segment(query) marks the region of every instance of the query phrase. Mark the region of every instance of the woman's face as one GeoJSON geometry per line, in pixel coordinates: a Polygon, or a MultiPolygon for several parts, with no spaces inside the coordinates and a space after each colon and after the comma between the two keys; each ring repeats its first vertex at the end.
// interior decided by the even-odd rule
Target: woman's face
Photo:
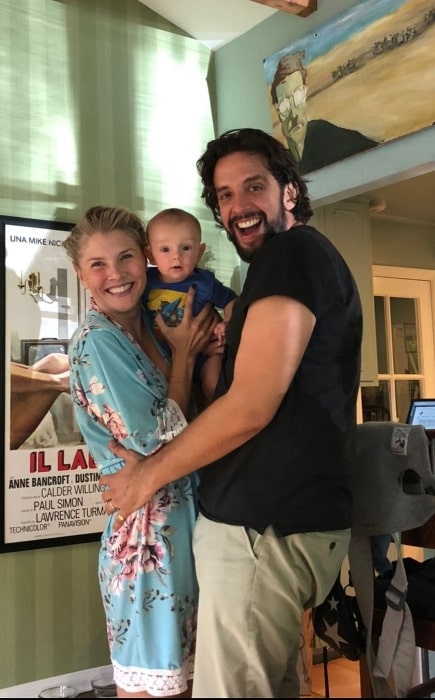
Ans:
{"type": "Polygon", "coordinates": [[[79,265],[76,269],[79,278],[83,286],[88,290],[101,310],[115,318],[139,309],[141,297],[146,285],[147,277],[147,266],[145,252],[141,248],[133,236],[120,230],[115,230],[111,232],[95,232],[83,242],[80,252],[79,265]]]}

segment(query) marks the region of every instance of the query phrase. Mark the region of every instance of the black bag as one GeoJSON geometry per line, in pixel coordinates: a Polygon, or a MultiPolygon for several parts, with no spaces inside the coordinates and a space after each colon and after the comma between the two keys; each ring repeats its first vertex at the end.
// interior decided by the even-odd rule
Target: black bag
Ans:
{"type": "MultiPolygon", "coordinates": [[[[408,582],[408,586],[406,600],[412,613],[413,617],[422,619],[435,620],[435,556],[422,562],[406,556],[403,560],[408,582]]],[[[386,605],[385,593],[390,585],[392,577],[396,569],[397,561],[393,561],[391,572],[387,573],[382,576],[378,576],[375,580],[374,597],[374,604],[376,608],[385,609],[386,605]]]]}
{"type": "Polygon", "coordinates": [[[358,661],[365,650],[365,630],[355,596],[347,594],[347,590],[350,586],[343,587],[339,575],[330,592],[323,603],[313,609],[313,625],[314,631],[318,638],[349,660],[358,661]]]}

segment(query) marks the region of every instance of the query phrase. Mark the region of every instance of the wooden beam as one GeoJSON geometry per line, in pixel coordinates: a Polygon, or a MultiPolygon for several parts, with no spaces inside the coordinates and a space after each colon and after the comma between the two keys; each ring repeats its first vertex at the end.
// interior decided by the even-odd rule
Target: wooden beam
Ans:
{"type": "Polygon", "coordinates": [[[289,13],[304,17],[308,16],[312,13],[317,10],[317,0],[250,0],[252,1],[264,5],[289,13]]]}

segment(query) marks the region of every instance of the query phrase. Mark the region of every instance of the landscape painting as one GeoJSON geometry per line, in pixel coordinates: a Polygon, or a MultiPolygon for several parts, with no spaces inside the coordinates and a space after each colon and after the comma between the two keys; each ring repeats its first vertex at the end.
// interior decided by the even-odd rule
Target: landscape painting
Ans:
{"type": "Polygon", "coordinates": [[[313,31],[263,60],[274,135],[289,149],[303,174],[307,173],[405,135],[435,125],[435,62],[432,55],[435,42],[435,0],[361,0],[313,31]]]}

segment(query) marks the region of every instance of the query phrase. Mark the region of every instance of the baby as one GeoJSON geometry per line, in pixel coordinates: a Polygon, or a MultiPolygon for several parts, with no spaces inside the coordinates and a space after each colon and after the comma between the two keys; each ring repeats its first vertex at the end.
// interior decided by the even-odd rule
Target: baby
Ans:
{"type": "MultiPolygon", "coordinates": [[[[144,294],[146,306],[154,315],[159,311],[168,325],[178,325],[182,317],[186,294],[191,286],[196,287],[193,311],[195,316],[208,301],[222,311],[223,319],[217,323],[214,331],[220,345],[225,344],[226,326],[229,320],[236,295],[234,291],[219,281],[211,271],[197,267],[206,247],[201,241],[201,226],[197,218],[187,211],[176,208],[168,208],[158,213],[149,220],[146,230],[148,246],[147,253],[150,263],[157,267],[149,267],[147,275],[147,284],[144,294]]],[[[207,403],[211,403],[219,374],[221,363],[221,355],[207,356],[198,356],[198,372],[203,394],[207,403]]]]}

